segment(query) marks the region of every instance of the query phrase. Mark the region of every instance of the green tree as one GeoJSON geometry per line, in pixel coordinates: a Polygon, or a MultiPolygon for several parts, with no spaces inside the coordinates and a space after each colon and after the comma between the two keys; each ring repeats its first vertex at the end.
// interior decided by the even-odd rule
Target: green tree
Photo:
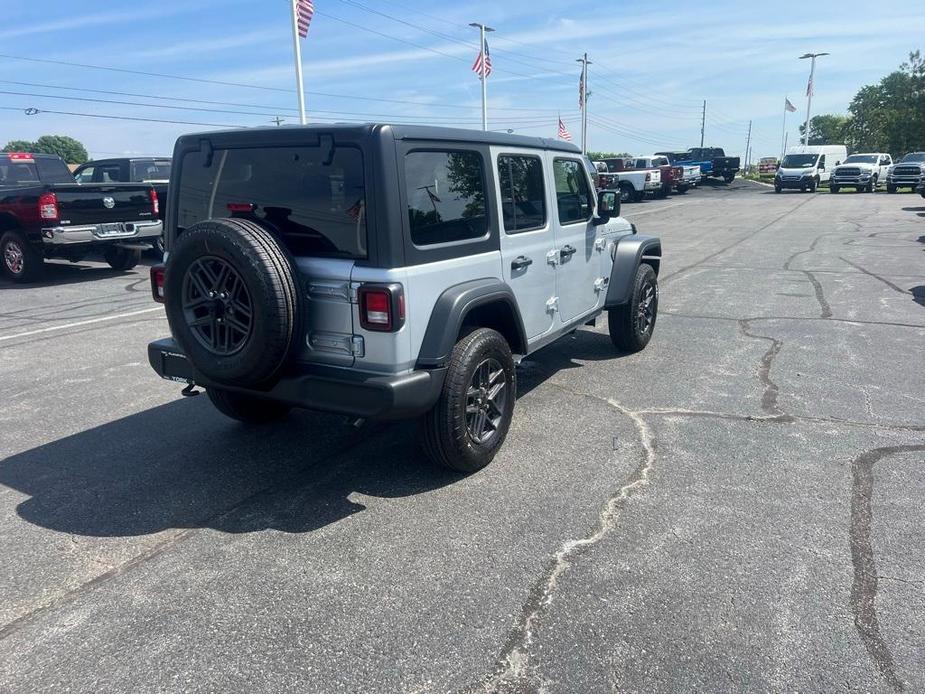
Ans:
{"type": "Polygon", "coordinates": [[[630,153],[619,153],[595,151],[588,151],[588,157],[593,161],[598,161],[610,158],[628,158],[632,156],[630,153]]]}
{"type": "Polygon", "coordinates": [[[89,156],[84,145],[75,139],[64,135],[43,135],[35,143],[35,147],[33,151],[43,153],[59,155],[67,164],[82,164],[88,161],[89,156]]]}
{"type": "MultiPolygon", "coordinates": [[[[808,145],[846,144],[846,137],[850,117],[836,114],[823,114],[811,118],[810,124],[810,133],[808,145]]],[[[801,140],[805,133],[805,125],[800,125],[801,140]]]]}
{"type": "Polygon", "coordinates": [[[36,143],[31,141],[23,140],[11,140],[2,149],[3,152],[33,152],[35,149],[36,143]]]}
{"type": "Polygon", "coordinates": [[[858,150],[889,152],[896,156],[912,151],[925,149],[925,60],[919,51],[913,51],[898,70],[886,76],[877,84],[863,87],[853,99],[849,108],[851,120],[848,130],[858,150]]]}

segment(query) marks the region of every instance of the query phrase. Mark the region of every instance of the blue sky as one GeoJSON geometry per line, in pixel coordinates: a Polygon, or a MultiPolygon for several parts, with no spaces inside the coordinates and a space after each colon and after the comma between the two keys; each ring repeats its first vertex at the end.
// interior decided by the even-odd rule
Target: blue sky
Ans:
{"type": "MultiPolygon", "coordinates": [[[[748,121],[753,120],[754,156],[776,155],[780,148],[784,94],[800,109],[788,119],[789,142],[797,140],[797,126],[805,116],[808,62],[796,58],[806,51],[830,51],[818,64],[813,113],[844,112],[858,87],[877,81],[922,45],[925,3],[832,1],[762,3],[722,0],[690,3],[542,0],[520,1],[316,0],[317,15],[302,46],[310,119],[415,122],[480,127],[480,86],[470,67],[477,51],[477,31],[467,23],[481,20],[497,30],[489,39],[495,72],[489,79],[489,127],[554,138],[559,112],[577,140],[580,131],[577,92],[580,53],[587,51],[591,60],[589,148],[643,153],[699,145],[701,101],[707,99],[706,143],[743,154],[748,121]]],[[[169,153],[178,134],[209,129],[199,124],[266,126],[275,115],[297,123],[288,0],[166,0],[150,3],[5,0],[0,54],[75,63],[230,83],[201,82],[0,57],[0,142],[51,133],[72,135],[85,143],[93,156],[169,153]],[[27,116],[19,108],[191,122],[176,124],[45,113],[27,116]],[[142,105],[103,103],[104,99],[142,105]]]]}

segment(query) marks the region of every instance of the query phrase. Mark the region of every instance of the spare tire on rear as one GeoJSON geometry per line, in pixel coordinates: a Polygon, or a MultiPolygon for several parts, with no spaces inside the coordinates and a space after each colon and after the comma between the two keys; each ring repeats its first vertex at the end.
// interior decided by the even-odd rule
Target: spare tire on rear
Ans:
{"type": "Polygon", "coordinates": [[[301,301],[296,269],[291,256],[268,229],[254,222],[238,219],[214,219],[193,224],[181,234],[170,253],[165,276],[166,310],[172,334],[195,368],[207,378],[219,383],[244,387],[269,387],[300,341],[299,318],[301,314],[301,301]]]}

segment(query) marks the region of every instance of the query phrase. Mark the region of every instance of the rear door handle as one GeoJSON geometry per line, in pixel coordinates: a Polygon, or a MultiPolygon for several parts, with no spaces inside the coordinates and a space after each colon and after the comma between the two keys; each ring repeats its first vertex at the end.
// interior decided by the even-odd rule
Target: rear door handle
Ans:
{"type": "Polygon", "coordinates": [[[531,259],[523,255],[519,256],[511,262],[511,270],[519,270],[527,267],[533,263],[532,259],[531,259]]]}
{"type": "Polygon", "coordinates": [[[576,253],[577,249],[571,245],[567,245],[561,249],[560,254],[561,258],[565,259],[576,253]]]}

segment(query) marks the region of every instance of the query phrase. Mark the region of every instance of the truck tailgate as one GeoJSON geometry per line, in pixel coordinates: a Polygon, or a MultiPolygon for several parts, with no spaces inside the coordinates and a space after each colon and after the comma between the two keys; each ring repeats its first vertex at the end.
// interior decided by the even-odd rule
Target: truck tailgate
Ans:
{"type": "Polygon", "coordinates": [[[151,188],[150,184],[78,184],[56,184],[51,188],[58,200],[59,217],[62,224],[72,225],[143,221],[156,219],[150,194],[151,188]]]}

